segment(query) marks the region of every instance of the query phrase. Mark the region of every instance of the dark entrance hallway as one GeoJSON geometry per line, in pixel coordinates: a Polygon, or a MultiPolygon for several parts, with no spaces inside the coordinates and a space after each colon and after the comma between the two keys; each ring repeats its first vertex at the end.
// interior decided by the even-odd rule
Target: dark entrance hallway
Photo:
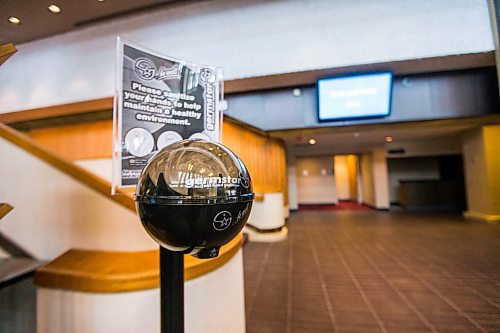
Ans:
{"type": "Polygon", "coordinates": [[[500,225],[466,221],[458,215],[416,215],[369,211],[352,212],[306,211],[291,216],[288,240],[276,243],[249,243],[244,247],[247,324],[247,333],[266,332],[475,332],[500,332],[500,225]]]}

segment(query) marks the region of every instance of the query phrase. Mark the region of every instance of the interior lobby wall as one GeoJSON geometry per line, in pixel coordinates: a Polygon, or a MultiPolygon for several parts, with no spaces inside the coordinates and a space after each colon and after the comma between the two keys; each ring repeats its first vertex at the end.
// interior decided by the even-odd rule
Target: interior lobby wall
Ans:
{"type": "Polygon", "coordinates": [[[334,173],[336,185],[337,192],[337,196],[338,200],[349,200],[351,197],[351,190],[350,185],[349,172],[347,160],[347,156],[343,155],[334,156],[334,173]]]}
{"type": "Polygon", "coordinates": [[[487,188],[488,188],[486,172],[486,154],[484,144],[483,128],[470,130],[464,137],[464,141],[463,145],[465,169],[467,196],[467,205],[469,211],[480,212],[487,212],[487,188]]]}
{"type": "Polygon", "coordinates": [[[195,62],[220,66],[225,69],[225,79],[232,79],[308,70],[450,55],[494,51],[487,1],[481,0],[444,0],[440,1],[388,0],[336,1],[334,6],[330,0],[264,1],[243,1],[216,0],[210,1],[183,3],[128,17],[116,18],[55,36],[20,45],[16,54],[3,65],[0,74],[0,113],[113,96],[115,73],[115,39],[118,35],[161,53],[195,62]]]}
{"type": "Polygon", "coordinates": [[[346,158],[348,171],[349,183],[350,196],[350,200],[356,201],[358,196],[358,159],[356,155],[349,154],[346,158]]]}
{"type": "Polygon", "coordinates": [[[227,95],[228,107],[226,114],[233,118],[263,130],[270,131],[305,128],[328,127],[367,124],[381,124],[425,120],[470,117],[492,114],[498,112],[498,99],[496,71],[493,67],[466,70],[402,75],[396,75],[393,80],[392,87],[390,113],[386,116],[349,119],[340,119],[332,121],[319,121],[318,116],[318,101],[325,99],[327,95],[321,95],[315,86],[300,87],[300,95],[295,95],[293,88],[286,88],[227,95]]]}
{"type": "Polygon", "coordinates": [[[450,135],[444,138],[439,138],[439,140],[433,139],[434,138],[428,139],[394,141],[386,145],[389,153],[389,157],[417,157],[428,156],[451,155],[458,155],[462,153],[462,140],[461,136],[454,135],[450,135]],[[405,152],[391,154],[390,150],[402,150],[405,152]]]}
{"type": "Polygon", "coordinates": [[[468,210],[464,215],[471,218],[476,218],[489,221],[500,221],[500,175],[498,171],[500,168],[500,147],[497,142],[500,142],[500,125],[495,125],[473,130],[465,135],[463,145],[465,170],[467,203],[468,210]]]}
{"type": "Polygon", "coordinates": [[[389,196],[389,183],[387,162],[386,151],[384,147],[377,147],[372,152],[373,173],[375,204],[375,208],[380,209],[387,209],[390,207],[389,196]]]}
{"type": "Polygon", "coordinates": [[[72,248],[113,251],[138,251],[156,249],[157,245],[144,231],[137,215],[125,207],[120,206],[61,171],[0,137],[0,150],[7,159],[2,158],[0,165],[0,181],[3,200],[10,203],[14,208],[2,221],[0,227],[3,234],[39,260],[50,260],[72,248]]]}
{"type": "Polygon", "coordinates": [[[489,188],[489,207],[488,207],[490,214],[499,216],[500,221],[500,143],[500,125],[493,126],[484,126],[485,150],[487,162],[487,172],[489,188]]]}
{"type": "Polygon", "coordinates": [[[246,129],[242,126],[226,121],[223,126],[223,137],[222,142],[241,158],[247,167],[252,178],[254,189],[257,192],[263,192],[272,193],[279,192],[283,193],[285,207],[288,202],[286,159],[286,154],[283,142],[276,139],[271,139],[258,134],[246,129]]]}
{"type": "MultiPolygon", "coordinates": [[[[82,166],[88,167],[101,176],[108,175],[105,179],[110,179],[111,165],[110,161],[112,142],[112,120],[92,122],[44,128],[32,130],[28,132],[31,137],[57,154],[73,161],[78,160],[82,166]]],[[[286,162],[284,144],[279,140],[267,138],[251,131],[239,125],[227,121],[223,122],[223,142],[241,158],[251,173],[255,192],[283,192],[285,205],[287,201],[286,162]]]]}
{"type": "Polygon", "coordinates": [[[360,155],[361,182],[362,192],[361,200],[363,204],[367,204],[367,205],[375,207],[374,181],[373,176],[373,159],[371,153],[365,153],[360,155]]]}
{"type": "Polygon", "coordinates": [[[332,171],[334,164],[333,157],[329,156],[324,156],[322,157],[299,157],[296,159],[297,179],[298,203],[301,204],[334,204],[338,203],[335,177],[332,171]]]}

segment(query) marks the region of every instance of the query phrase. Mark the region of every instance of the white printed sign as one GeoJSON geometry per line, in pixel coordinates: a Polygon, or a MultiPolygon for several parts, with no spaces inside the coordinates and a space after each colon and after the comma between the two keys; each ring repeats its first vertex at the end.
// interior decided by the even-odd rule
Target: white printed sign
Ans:
{"type": "Polygon", "coordinates": [[[222,81],[220,68],[195,64],[161,55],[124,41],[118,38],[117,53],[117,88],[115,100],[114,120],[113,187],[135,186],[142,170],[151,157],[167,145],[183,139],[196,138],[211,141],[219,141],[220,122],[219,97],[222,92],[220,86],[222,81]]]}

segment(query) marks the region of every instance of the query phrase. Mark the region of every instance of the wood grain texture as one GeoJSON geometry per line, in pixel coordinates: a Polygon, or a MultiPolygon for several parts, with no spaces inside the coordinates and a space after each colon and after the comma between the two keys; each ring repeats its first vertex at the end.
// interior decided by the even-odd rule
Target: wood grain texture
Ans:
{"type": "Polygon", "coordinates": [[[113,97],[106,97],[104,98],[78,102],[60,105],[31,109],[0,114],[0,123],[9,124],[26,121],[49,118],[53,118],[84,113],[90,113],[105,110],[113,110],[113,97]]]}
{"type": "Polygon", "coordinates": [[[10,204],[6,203],[0,203],[0,220],[10,212],[13,208],[10,204]]]}
{"type": "MultiPolygon", "coordinates": [[[[42,287],[86,292],[111,293],[159,288],[159,250],[135,252],[117,252],[81,250],[73,249],[65,253],[48,264],[37,270],[35,274],[35,284],[42,287]]],[[[219,257],[212,259],[200,260],[188,255],[184,258],[185,282],[208,273],[222,266],[234,256],[241,247],[243,235],[239,234],[236,238],[221,248],[219,257]]]]}
{"type": "MultiPolygon", "coordinates": [[[[118,191],[117,195],[111,196],[111,183],[76,165],[70,161],[58,156],[29,137],[5,125],[0,123],[0,136],[18,147],[39,158],[64,173],[101,194],[106,198],[115,202],[134,212],[135,212],[135,203],[132,198],[130,192],[118,191]]],[[[187,278],[194,278],[221,266],[231,258],[227,255],[234,255],[236,250],[231,248],[235,246],[234,242],[241,243],[241,236],[225,248],[221,249],[221,255],[217,258],[209,260],[197,260],[186,257],[185,268],[188,270],[184,273],[187,278]]],[[[132,281],[131,286],[140,283],[132,281]]],[[[56,280],[60,279],[59,274],[56,280]]]]}
{"type": "MultiPolygon", "coordinates": [[[[286,158],[284,146],[281,140],[268,138],[246,127],[233,122],[225,120],[223,124],[223,137],[222,142],[237,154],[243,161],[249,170],[251,175],[255,191],[260,193],[273,192],[283,192],[285,197],[285,205],[287,201],[286,158]]],[[[75,160],[105,158],[111,158],[112,136],[112,120],[53,127],[34,130],[27,132],[30,137],[48,149],[61,155],[70,160],[75,160]]]]}
{"type": "Polygon", "coordinates": [[[251,175],[255,193],[267,193],[284,192],[284,204],[287,204],[286,155],[284,145],[282,141],[277,139],[273,139],[260,135],[248,130],[241,126],[232,122],[225,121],[223,125],[223,135],[222,142],[238,155],[247,167],[251,175]]]}
{"type": "Polygon", "coordinates": [[[112,154],[112,120],[101,121],[60,126],[38,129],[27,132],[30,137],[47,148],[70,160],[94,159],[101,158],[111,158],[112,154]]]}
{"type": "Polygon", "coordinates": [[[0,65],[1,65],[11,57],[17,50],[15,46],[11,43],[7,43],[9,44],[0,45],[0,65]]]}
{"type": "Polygon", "coordinates": [[[263,202],[265,197],[265,194],[263,193],[255,193],[255,195],[254,200],[258,202],[263,202]]]}
{"type": "Polygon", "coordinates": [[[288,199],[286,153],[283,141],[279,139],[273,139],[246,125],[227,117],[224,122],[223,127],[223,135],[222,142],[232,150],[240,157],[247,167],[251,175],[256,195],[255,200],[259,202],[264,201],[265,193],[271,193],[282,192],[284,199],[284,205],[288,206],[288,199]]]}

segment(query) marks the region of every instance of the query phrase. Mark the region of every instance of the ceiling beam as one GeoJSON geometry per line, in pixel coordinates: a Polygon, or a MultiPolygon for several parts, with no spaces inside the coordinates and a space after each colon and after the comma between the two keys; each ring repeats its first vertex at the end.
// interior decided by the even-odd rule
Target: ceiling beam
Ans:
{"type": "Polygon", "coordinates": [[[416,59],[350,66],[288,73],[229,80],[225,82],[225,94],[240,93],[244,93],[253,91],[314,85],[318,79],[332,76],[363,72],[389,71],[396,75],[407,75],[423,73],[449,71],[470,69],[495,66],[495,55],[493,51],[488,52],[467,54],[461,55],[452,55],[439,57],[416,59]]]}
{"type": "MultiPolygon", "coordinates": [[[[271,75],[230,80],[224,81],[225,95],[282,88],[315,85],[318,78],[358,72],[381,71],[390,71],[397,75],[407,75],[432,72],[460,70],[495,66],[495,53],[491,52],[478,53],[398,61],[324,69],[271,75]]],[[[109,120],[112,116],[113,96],[98,99],[72,103],[25,110],[0,114],[0,123],[11,124],[33,121],[44,119],[81,115],[83,121],[88,121],[89,114],[96,113],[99,119],[103,118],[102,111],[109,112],[109,120]]]]}

